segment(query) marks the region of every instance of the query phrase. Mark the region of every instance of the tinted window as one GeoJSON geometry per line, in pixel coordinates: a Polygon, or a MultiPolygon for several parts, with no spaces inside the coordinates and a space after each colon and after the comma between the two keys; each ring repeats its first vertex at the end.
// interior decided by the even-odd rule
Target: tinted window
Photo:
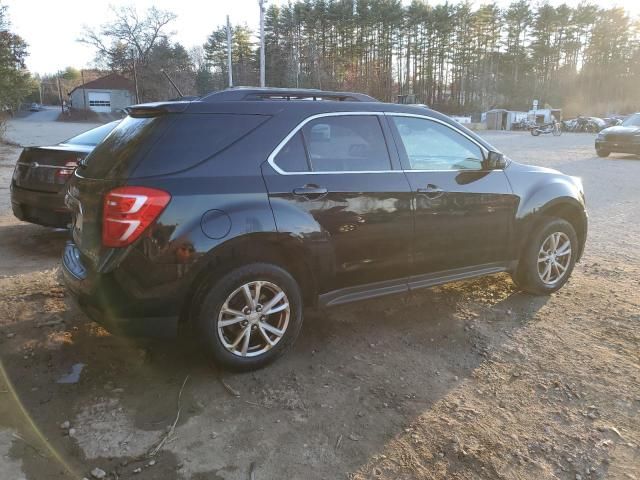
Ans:
{"type": "Polygon", "coordinates": [[[189,168],[228,147],[270,118],[269,116],[236,114],[182,114],[177,116],[176,120],[167,130],[149,152],[143,161],[134,171],[134,176],[145,176],[165,174],[189,168]]]}
{"type": "Polygon", "coordinates": [[[94,146],[98,144],[118,125],[119,121],[114,121],[87,131],[69,139],[61,143],[79,145],[94,146]]]}
{"type": "Polygon", "coordinates": [[[269,118],[269,116],[229,114],[169,114],[146,118],[126,117],[103,142],[99,144],[86,159],[87,168],[79,170],[80,175],[92,178],[106,178],[139,177],[168,174],[192,167],[228,147],[269,118]]]}
{"type": "Polygon", "coordinates": [[[113,130],[111,134],[92,151],[83,163],[85,167],[78,170],[80,175],[90,178],[106,178],[110,173],[112,177],[124,176],[142,158],[153,142],[157,140],[162,132],[169,122],[166,116],[139,118],[127,117],[113,130]]]}
{"type": "Polygon", "coordinates": [[[380,124],[376,116],[351,115],[318,118],[307,123],[302,129],[307,148],[311,168],[314,172],[341,171],[381,171],[390,169],[390,160],[383,134],[380,124]]]}
{"type": "Polygon", "coordinates": [[[276,156],[274,160],[278,167],[287,172],[304,172],[309,170],[308,165],[307,158],[304,146],[301,132],[299,132],[291,138],[279,152],[276,156]]]}
{"type": "Polygon", "coordinates": [[[405,151],[408,164],[405,168],[413,170],[478,170],[483,168],[483,154],[481,148],[466,137],[451,128],[437,122],[425,119],[410,117],[392,117],[402,142],[405,151]]]}

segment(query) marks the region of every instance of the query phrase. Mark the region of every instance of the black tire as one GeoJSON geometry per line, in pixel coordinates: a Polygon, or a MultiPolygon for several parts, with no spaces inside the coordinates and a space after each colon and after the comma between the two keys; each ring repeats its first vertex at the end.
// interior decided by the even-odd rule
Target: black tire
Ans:
{"type": "Polygon", "coordinates": [[[540,135],[540,131],[537,129],[533,129],[532,128],[531,133],[534,136],[538,136],[540,135]]]}
{"type": "Polygon", "coordinates": [[[513,276],[514,281],[523,291],[538,295],[548,295],[558,290],[568,281],[574,268],[578,249],[578,241],[576,232],[572,225],[564,219],[552,217],[545,217],[533,231],[528,242],[524,248],[516,271],[513,276]],[[552,283],[545,283],[542,279],[539,270],[539,254],[545,240],[556,232],[564,234],[570,242],[571,254],[563,276],[552,283]]]}
{"type": "Polygon", "coordinates": [[[596,150],[597,156],[603,158],[608,157],[610,154],[610,152],[605,150],[597,149],[596,150]]]}
{"type": "MultiPolygon", "coordinates": [[[[265,263],[255,263],[239,267],[220,277],[203,285],[203,294],[195,298],[201,298],[201,302],[194,319],[194,327],[205,349],[213,358],[215,362],[226,368],[239,371],[246,371],[262,368],[283,354],[295,341],[299,334],[303,320],[303,303],[301,290],[294,278],[284,269],[276,265],[265,263]],[[224,345],[219,333],[218,324],[221,310],[228,297],[245,284],[258,281],[268,283],[278,287],[285,294],[289,309],[288,324],[284,332],[275,345],[263,353],[252,356],[241,356],[231,351],[224,345]]],[[[255,340],[265,342],[260,336],[260,332],[251,331],[249,336],[251,343],[255,340]]],[[[246,328],[241,325],[226,328],[238,328],[237,333],[246,328]]]]}

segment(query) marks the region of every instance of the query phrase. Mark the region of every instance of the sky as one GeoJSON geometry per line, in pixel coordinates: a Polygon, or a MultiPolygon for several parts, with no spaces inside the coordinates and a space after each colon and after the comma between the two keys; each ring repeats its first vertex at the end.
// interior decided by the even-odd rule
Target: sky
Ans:
{"type": "MultiPolygon", "coordinates": [[[[149,0],[59,0],[55,1],[41,0],[0,0],[0,4],[7,5],[12,31],[20,35],[29,44],[27,66],[33,73],[54,73],[67,67],[88,68],[92,66],[94,55],[93,47],[77,42],[85,25],[96,29],[110,18],[109,6],[135,5],[140,13],[154,4],[158,9],[173,11],[178,17],[171,25],[171,30],[176,33],[174,39],[187,48],[203,44],[210,33],[218,26],[224,23],[228,13],[232,23],[246,24],[257,30],[259,19],[258,0],[149,0]]],[[[602,7],[622,6],[635,15],[640,15],[640,0],[592,0],[602,7]]],[[[581,0],[550,0],[551,4],[565,3],[574,6],[581,0]]],[[[267,4],[285,4],[288,0],[268,0],[267,4]]],[[[509,0],[497,0],[499,5],[508,5],[509,0]]],[[[445,0],[430,0],[431,4],[441,3],[445,0]]],[[[484,0],[475,0],[476,5],[484,0]]],[[[403,0],[406,4],[411,0],[403,0]]]]}

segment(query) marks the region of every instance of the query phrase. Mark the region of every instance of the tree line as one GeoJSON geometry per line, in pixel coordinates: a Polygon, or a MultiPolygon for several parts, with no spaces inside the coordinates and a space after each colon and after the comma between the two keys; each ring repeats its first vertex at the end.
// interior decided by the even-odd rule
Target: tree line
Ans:
{"type": "MultiPolygon", "coordinates": [[[[566,115],[624,112],[640,110],[640,22],[621,8],[602,8],[586,1],[577,6],[541,4],[532,7],[527,0],[516,0],[502,9],[495,2],[475,7],[468,1],[432,5],[420,0],[407,4],[397,0],[297,0],[281,6],[270,4],[265,17],[266,82],[268,86],[360,91],[385,101],[396,101],[398,95],[415,94],[416,101],[448,113],[471,113],[495,107],[528,110],[533,100],[564,109],[566,115]]],[[[177,93],[161,72],[167,72],[185,95],[199,95],[228,87],[226,25],[216,26],[203,44],[189,49],[177,42],[171,28],[176,15],[153,7],[141,13],[133,7],[113,8],[111,18],[98,28],[86,28],[79,40],[95,47],[97,70],[84,73],[90,75],[116,71],[132,78],[135,65],[141,102],[175,98],[177,93]]],[[[232,66],[235,85],[257,85],[259,77],[259,38],[247,25],[233,25],[232,30],[232,66]]],[[[0,9],[0,69],[7,65],[23,75],[26,44],[5,29],[5,8],[0,9]]],[[[65,92],[81,82],[76,70],[69,69],[41,79],[44,90],[53,98],[58,77],[65,92]]],[[[12,78],[2,70],[0,81],[12,78]]]]}
{"type": "MultiPolygon", "coordinates": [[[[573,8],[565,4],[555,7],[545,2],[533,8],[528,0],[518,0],[503,9],[493,2],[474,8],[470,2],[446,3],[433,6],[418,0],[406,5],[397,0],[304,0],[283,6],[271,5],[265,14],[267,85],[287,87],[292,86],[361,91],[383,100],[394,102],[399,94],[415,94],[420,102],[449,113],[470,112],[496,107],[528,109],[534,99],[578,113],[592,111],[634,110],[640,108],[640,23],[621,8],[602,8],[590,3],[582,3],[573,8]]],[[[241,52],[234,58],[244,83],[255,84],[257,80],[257,49],[251,42],[251,32],[241,26],[242,34],[234,47],[241,52]]],[[[215,89],[225,86],[225,46],[219,26],[209,38],[204,48],[215,89]]]]}

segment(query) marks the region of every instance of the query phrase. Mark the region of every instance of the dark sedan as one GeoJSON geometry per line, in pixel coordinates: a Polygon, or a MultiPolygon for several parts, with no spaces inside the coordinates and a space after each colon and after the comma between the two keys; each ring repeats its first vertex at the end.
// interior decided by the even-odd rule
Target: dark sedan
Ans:
{"type": "Polygon", "coordinates": [[[56,145],[39,147],[28,147],[24,148],[16,164],[11,184],[11,200],[13,213],[18,219],[29,222],[51,227],[66,228],[70,222],[70,214],[64,203],[64,187],[80,161],[86,157],[115,127],[120,121],[115,121],[87,131],[56,145]]]}
{"type": "Polygon", "coordinates": [[[621,125],[607,128],[601,131],[596,138],[595,145],[597,155],[601,157],[606,157],[611,153],[624,153],[640,155],[640,113],[636,113],[627,118],[621,125]]]}

